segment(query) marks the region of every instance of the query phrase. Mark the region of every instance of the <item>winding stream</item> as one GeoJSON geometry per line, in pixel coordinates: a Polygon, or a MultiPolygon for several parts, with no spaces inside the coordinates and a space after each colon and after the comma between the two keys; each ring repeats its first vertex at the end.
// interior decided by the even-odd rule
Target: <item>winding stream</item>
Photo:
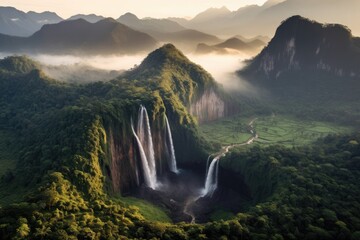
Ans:
{"type": "MultiPolygon", "coordinates": [[[[235,144],[224,146],[221,149],[218,153],[212,154],[209,156],[207,165],[209,165],[209,160],[211,156],[215,156],[214,160],[215,158],[219,160],[226,155],[229,151],[231,149],[235,147],[238,147],[252,144],[258,137],[258,135],[255,130],[253,125],[257,118],[253,118],[248,124],[250,130],[248,131],[250,132],[252,136],[246,141],[242,143],[235,144]]],[[[199,191],[199,195],[197,196],[193,196],[189,197],[185,204],[183,212],[187,215],[191,217],[191,223],[195,223],[196,218],[194,214],[191,210],[191,208],[192,204],[196,202],[200,197],[203,197],[202,192],[204,191],[200,190],[199,191]]]]}

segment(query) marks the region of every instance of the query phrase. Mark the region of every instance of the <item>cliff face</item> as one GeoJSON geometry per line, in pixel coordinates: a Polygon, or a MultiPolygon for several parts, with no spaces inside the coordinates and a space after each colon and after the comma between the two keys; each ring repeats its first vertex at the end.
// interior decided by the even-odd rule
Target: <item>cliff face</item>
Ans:
{"type": "Polygon", "coordinates": [[[359,53],[359,43],[358,38],[353,37],[350,30],[346,27],[338,24],[321,24],[299,16],[293,16],[282,23],[278,28],[274,37],[258,56],[249,65],[245,72],[265,74],[268,78],[279,78],[284,72],[309,71],[319,71],[326,72],[343,77],[353,77],[360,76],[359,67],[360,54],[359,53]]]}
{"type": "MultiPolygon", "coordinates": [[[[107,149],[104,150],[108,153],[109,163],[107,167],[105,167],[105,172],[111,183],[111,191],[115,193],[128,193],[135,190],[144,183],[143,171],[141,161],[139,147],[132,133],[115,126],[111,126],[107,131],[107,149]]],[[[158,116],[155,120],[150,123],[155,156],[157,177],[161,177],[169,172],[169,166],[168,162],[169,156],[166,146],[166,132],[162,117],[158,116]]],[[[179,146],[179,150],[183,147],[179,146]]],[[[178,143],[181,141],[175,141],[178,143]]]]}
{"type": "Polygon", "coordinates": [[[131,138],[127,139],[123,138],[117,134],[115,134],[113,129],[109,129],[108,140],[108,146],[110,162],[110,167],[106,171],[111,181],[112,185],[112,189],[115,193],[122,192],[127,192],[132,190],[139,186],[142,180],[141,175],[139,172],[140,167],[137,160],[137,154],[136,147],[133,141],[131,141],[131,138]]]}
{"type": "Polygon", "coordinates": [[[206,89],[205,91],[199,99],[193,103],[190,104],[189,110],[192,115],[196,117],[199,123],[210,121],[212,121],[220,118],[225,117],[225,112],[226,104],[215,92],[211,87],[210,89],[206,89]]]}

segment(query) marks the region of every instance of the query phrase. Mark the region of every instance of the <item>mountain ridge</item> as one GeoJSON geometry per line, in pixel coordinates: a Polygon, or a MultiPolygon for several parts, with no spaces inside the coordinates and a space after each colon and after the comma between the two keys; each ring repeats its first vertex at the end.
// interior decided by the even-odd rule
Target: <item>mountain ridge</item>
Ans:
{"type": "Polygon", "coordinates": [[[94,23],[90,23],[83,19],[65,21],[55,24],[46,24],[38,31],[31,36],[26,38],[17,38],[9,36],[1,36],[0,41],[5,43],[0,47],[3,51],[28,52],[33,52],[71,54],[77,53],[84,55],[94,55],[98,54],[102,55],[115,54],[134,53],[142,51],[147,51],[153,49],[157,44],[156,40],[147,34],[132,29],[122,24],[111,18],[107,18],[94,23]]]}
{"type": "Polygon", "coordinates": [[[49,23],[57,23],[63,20],[63,19],[53,12],[45,11],[47,12],[38,13],[31,11],[26,13],[17,9],[13,7],[0,7],[0,33],[7,35],[19,36],[24,37],[29,36],[40,29],[44,24],[49,23]]]}

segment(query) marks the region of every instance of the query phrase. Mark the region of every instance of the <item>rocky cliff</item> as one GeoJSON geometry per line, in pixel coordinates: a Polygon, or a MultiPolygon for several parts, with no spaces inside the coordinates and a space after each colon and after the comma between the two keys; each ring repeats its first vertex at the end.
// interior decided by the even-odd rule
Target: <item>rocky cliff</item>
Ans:
{"type": "Polygon", "coordinates": [[[359,66],[360,58],[360,47],[358,38],[352,36],[351,32],[347,27],[337,24],[323,24],[298,16],[293,16],[282,23],[278,28],[274,37],[263,51],[253,60],[245,71],[265,75],[269,78],[279,78],[283,73],[291,71],[303,71],[314,70],[326,72],[342,77],[353,77],[360,76],[359,66]]]}

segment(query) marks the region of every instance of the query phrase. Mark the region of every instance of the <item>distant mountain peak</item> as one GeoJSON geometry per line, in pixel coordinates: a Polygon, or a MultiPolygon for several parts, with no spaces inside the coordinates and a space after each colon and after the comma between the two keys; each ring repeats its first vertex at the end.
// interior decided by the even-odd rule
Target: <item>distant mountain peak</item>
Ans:
{"type": "Polygon", "coordinates": [[[231,13],[231,11],[226,7],[224,6],[220,8],[209,8],[202,12],[196,15],[191,21],[196,22],[203,21],[207,21],[213,19],[215,19],[219,17],[224,16],[231,13]]]}
{"type": "Polygon", "coordinates": [[[156,40],[149,35],[145,33],[135,30],[124,25],[111,18],[103,19],[95,23],[91,23],[81,18],[79,19],[65,21],[55,24],[46,24],[38,31],[29,37],[25,38],[18,38],[5,35],[0,35],[0,50],[4,51],[27,52],[59,54],[73,54],[90,55],[127,54],[153,50],[157,45],[156,40]]]}
{"type": "Polygon", "coordinates": [[[66,20],[69,20],[67,21],[72,20],[79,19],[81,18],[89,22],[94,23],[99,21],[103,19],[104,19],[104,17],[99,15],[91,14],[79,14],[72,16],[66,20]]]}
{"type": "Polygon", "coordinates": [[[119,17],[119,19],[128,20],[139,20],[139,19],[135,14],[128,12],[123,15],[119,17]]]}
{"type": "Polygon", "coordinates": [[[262,6],[264,8],[266,8],[271,7],[286,1],[287,0],[269,0],[265,2],[262,6]]]}

